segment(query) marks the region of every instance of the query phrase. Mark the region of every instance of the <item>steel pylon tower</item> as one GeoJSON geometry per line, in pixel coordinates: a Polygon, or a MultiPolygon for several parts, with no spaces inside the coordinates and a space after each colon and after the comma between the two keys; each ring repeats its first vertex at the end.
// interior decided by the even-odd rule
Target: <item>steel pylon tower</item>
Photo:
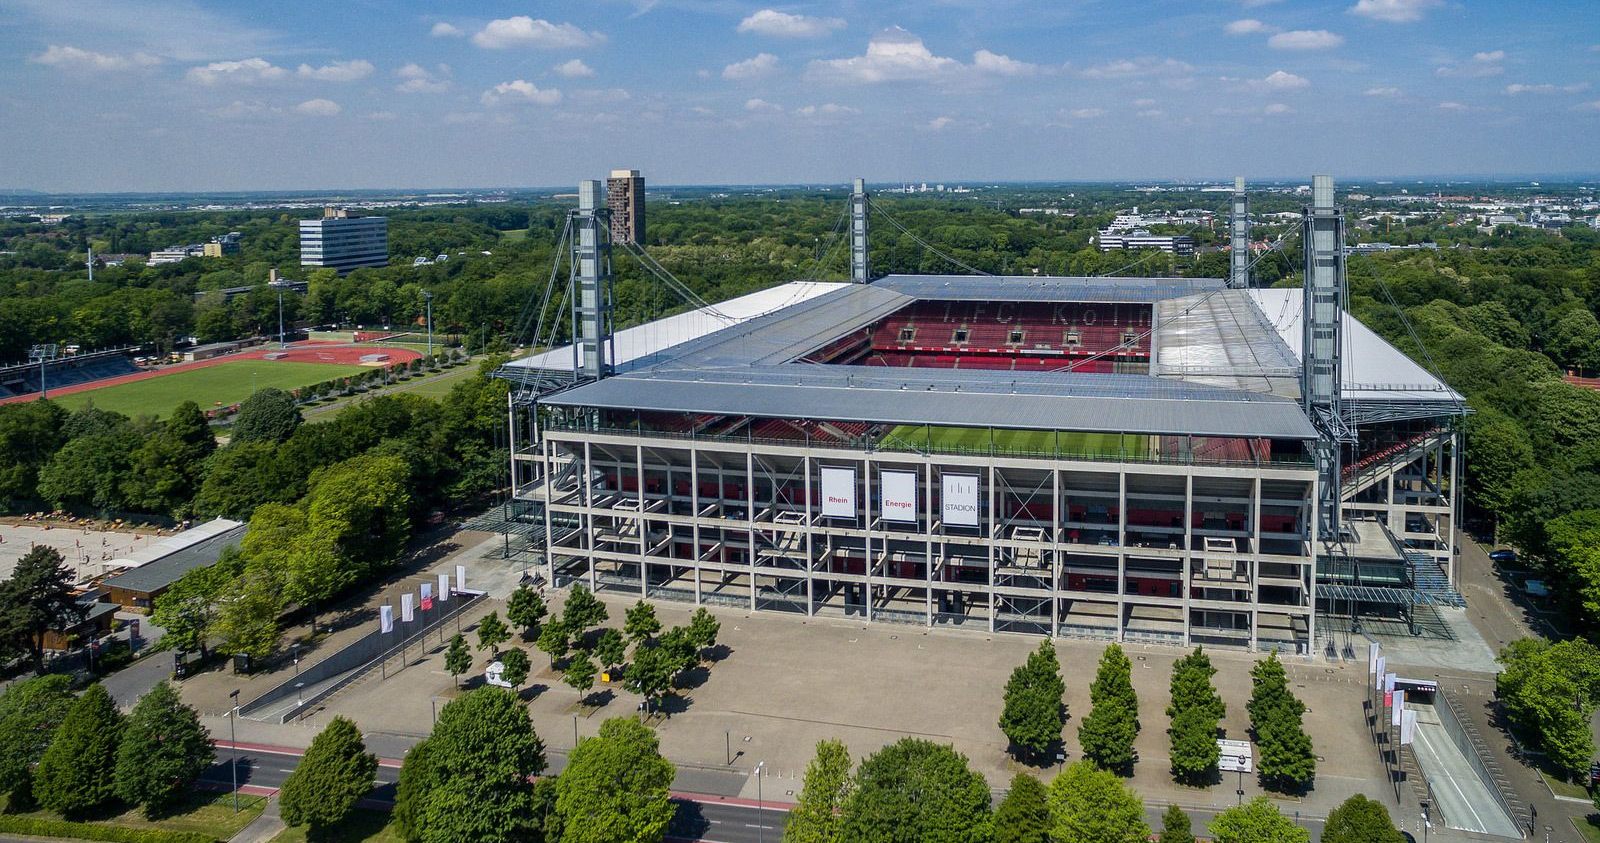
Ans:
{"type": "Polygon", "coordinates": [[[1342,446],[1355,438],[1342,413],[1341,384],[1342,321],[1347,304],[1343,209],[1335,204],[1332,176],[1318,175],[1313,178],[1312,203],[1304,208],[1302,226],[1304,262],[1302,361],[1301,391],[1303,408],[1320,434],[1315,444],[1319,486],[1318,505],[1318,534],[1324,542],[1341,543],[1342,446]]]}
{"type": "Polygon", "coordinates": [[[863,178],[856,178],[853,182],[853,191],[850,198],[851,266],[851,280],[855,283],[867,283],[870,279],[870,267],[868,253],[868,198],[863,178]]]}
{"type": "Polygon", "coordinates": [[[1232,197],[1232,206],[1230,222],[1230,263],[1231,269],[1228,282],[1228,287],[1243,289],[1250,287],[1250,233],[1249,204],[1243,177],[1236,177],[1232,197]]]}
{"type": "Polygon", "coordinates": [[[605,205],[605,186],[601,180],[585,180],[579,183],[579,204],[574,216],[570,278],[573,299],[572,324],[575,375],[578,380],[596,380],[610,375],[614,364],[613,313],[614,303],[609,212],[605,205]]]}

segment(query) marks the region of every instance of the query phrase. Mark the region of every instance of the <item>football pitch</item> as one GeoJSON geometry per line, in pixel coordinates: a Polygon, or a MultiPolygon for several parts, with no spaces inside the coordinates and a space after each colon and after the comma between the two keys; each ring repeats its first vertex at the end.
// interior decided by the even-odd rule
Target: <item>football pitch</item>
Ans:
{"type": "Polygon", "coordinates": [[[1112,457],[1124,454],[1138,457],[1149,452],[1149,437],[1142,435],[1076,432],[947,427],[928,427],[909,425],[893,428],[884,438],[881,444],[886,449],[915,450],[930,446],[935,451],[965,451],[987,453],[992,445],[996,451],[1112,457]]]}
{"type": "Polygon", "coordinates": [[[288,390],[367,371],[369,366],[261,360],[257,359],[227,362],[205,367],[70,394],[54,399],[69,410],[76,410],[92,401],[96,407],[136,417],[142,415],[165,416],[182,401],[194,400],[203,411],[240,402],[257,390],[272,387],[288,390]]]}

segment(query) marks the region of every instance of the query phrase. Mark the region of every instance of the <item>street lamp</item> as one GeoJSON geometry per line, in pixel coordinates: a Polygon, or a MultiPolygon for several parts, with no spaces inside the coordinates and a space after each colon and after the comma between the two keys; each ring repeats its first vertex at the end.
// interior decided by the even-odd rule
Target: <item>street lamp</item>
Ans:
{"type": "Polygon", "coordinates": [[[235,724],[239,710],[238,699],[240,691],[235,688],[229,695],[232,702],[232,707],[229,718],[230,728],[230,768],[232,775],[233,808],[236,814],[239,810],[238,797],[239,788],[237,771],[238,757],[235,724]]]}
{"type": "Polygon", "coordinates": [[[59,347],[54,343],[40,344],[31,346],[28,353],[30,363],[36,361],[39,365],[41,399],[48,398],[46,382],[46,363],[57,358],[59,347]]]}
{"type": "Polygon", "coordinates": [[[427,353],[430,358],[432,355],[432,329],[431,306],[433,295],[430,291],[423,290],[421,294],[425,302],[426,314],[427,346],[427,353]]]}
{"type": "Polygon", "coordinates": [[[756,765],[755,770],[758,792],[757,807],[757,821],[758,843],[764,843],[764,824],[762,800],[762,773],[764,766],[764,760],[756,765]]]}

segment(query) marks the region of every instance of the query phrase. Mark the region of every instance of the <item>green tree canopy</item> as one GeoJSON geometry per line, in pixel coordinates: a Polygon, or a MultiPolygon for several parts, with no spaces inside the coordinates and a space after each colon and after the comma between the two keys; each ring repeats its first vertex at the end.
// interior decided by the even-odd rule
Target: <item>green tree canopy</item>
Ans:
{"type": "Polygon", "coordinates": [[[784,826],[783,843],[834,843],[840,839],[841,813],[852,790],[851,761],[848,750],[842,741],[827,739],[818,742],[814,756],[807,766],[800,795],[784,826]]]}
{"type": "Polygon", "coordinates": [[[1251,699],[1247,705],[1259,752],[1258,773],[1265,786],[1281,790],[1302,790],[1310,786],[1315,774],[1316,759],[1311,740],[1301,724],[1305,706],[1289,689],[1284,669],[1274,650],[1266,659],[1258,660],[1252,670],[1254,685],[1251,699]]]}
{"type": "Polygon", "coordinates": [[[518,587],[511,595],[507,603],[507,618],[513,626],[521,629],[524,638],[537,638],[541,621],[547,616],[548,610],[542,598],[531,586],[525,584],[518,587]]]}
{"type": "Polygon", "coordinates": [[[1085,757],[1104,769],[1125,770],[1131,767],[1134,759],[1133,745],[1140,727],[1137,714],[1137,698],[1131,683],[1131,663],[1119,645],[1111,644],[1104,650],[1091,691],[1091,710],[1079,726],[1079,739],[1085,757]]]}
{"type": "Polygon", "coordinates": [[[690,640],[697,649],[703,650],[715,645],[720,628],[720,622],[703,606],[696,609],[692,615],[687,628],[690,640]]]}
{"type": "Polygon", "coordinates": [[[1326,821],[1320,838],[1323,843],[1405,843],[1405,838],[1395,826],[1386,808],[1379,802],[1359,793],[1351,796],[1330,813],[1326,821]]]}
{"type": "Polygon", "coordinates": [[[477,630],[478,646],[479,651],[487,649],[497,654],[499,645],[509,640],[510,632],[496,611],[492,613],[479,622],[477,630]]]}
{"type": "Polygon", "coordinates": [[[994,817],[994,843],[1049,843],[1052,827],[1048,790],[1037,778],[1026,773],[1017,773],[1012,779],[1009,789],[997,808],[994,817]]]}
{"type": "Polygon", "coordinates": [[[625,611],[624,633],[630,641],[637,643],[655,636],[662,628],[661,624],[657,618],[654,606],[640,599],[639,601],[625,611]]]}
{"type": "Polygon", "coordinates": [[[1208,828],[1217,843],[1309,843],[1309,832],[1282,815],[1276,805],[1265,797],[1258,797],[1250,802],[1226,810],[1213,819],[1208,828]]]}
{"type": "Polygon", "coordinates": [[[40,760],[57,729],[71,708],[75,699],[71,692],[71,679],[65,675],[51,674],[18,680],[0,692],[0,794],[22,794],[31,792],[31,767],[40,760]]]}
{"type": "Polygon", "coordinates": [[[43,668],[44,634],[51,629],[65,630],[75,625],[84,618],[86,611],[73,593],[75,577],[59,552],[52,547],[41,545],[31,549],[18,560],[10,577],[0,584],[0,636],[10,646],[27,652],[36,672],[43,668]]]}
{"type": "Polygon", "coordinates": [[[535,646],[550,657],[552,667],[559,660],[565,657],[571,646],[571,640],[570,633],[562,620],[553,620],[543,625],[535,646]]]}
{"type": "Polygon", "coordinates": [[[100,683],[95,683],[73,702],[40,760],[35,772],[34,795],[42,807],[69,815],[76,815],[104,805],[115,797],[115,779],[112,774],[116,765],[118,745],[123,731],[123,718],[109,694],[100,683]]]}
{"type": "Polygon", "coordinates": [[[1557,768],[1574,778],[1585,772],[1595,749],[1589,724],[1600,698],[1600,649],[1582,639],[1571,639],[1555,643],[1542,638],[1527,638],[1512,642],[1497,656],[1504,669],[1496,678],[1497,692],[1509,720],[1520,732],[1527,734],[1557,768]]]}
{"type": "Polygon", "coordinates": [[[1006,685],[999,727],[1013,745],[1033,757],[1041,756],[1060,741],[1066,718],[1066,709],[1062,699],[1066,688],[1060,674],[1060,666],[1052,641],[1042,641],[1023,663],[1014,669],[1006,685]]]}
{"type": "Polygon", "coordinates": [[[613,628],[607,628],[602,630],[596,638],[593,653],[600,665],[606,668],[611,668],[621,664],[626,660],[626,642],[621,633],[613,628]]]}
{"type": "Polygon", "coordinates": [[[1159,834],[1157,843],[1195,843],[1195,839],[1190,818],[1186,812],[1177,805],[1170,805],[1164,813],[1162,828],[1159,834]]]}
{"type": "Polygon", "coordinates": [[[498,655],[502,668],[501,679],[510,684],[513,689],[520,689],[527,680],[530,672],[530,662],[527,651],[513,647],[498,655]]]}
{"type": "Polygon", "coordinates": [[[1077,843],[1081,841],[1096,841],[1100,843],[1145,843],[1151,832],[1144,819],[1143,803],[1115,774],[1099,768],[1089,761],[1081,761],[1067,766],[1050,785],[1051,839],[1057,843],[1077,843]]]}
{"type": "Polygon", "coordinates": [[[288,439],[304,421],[292,396],[281,389],[270,387],[255,392],[241,403],[231,431],[233,441],[279,443],[288,439]]]}
{"type": "Polygon", "coordinates": [[[358,801],[373,789],[377,767],[377,758],[367,751],[358,727],[348,718],[336,716],[313,740],[300,762],[285,781],[280,791],[280,806],[284,822],[291,826],[309,825],[315,831],[336,825],[348,817],[358,801]]]}
{"type": "Polygon", "coordinates": [[[561,820],[562,843],[613,843],[617,841],[652,843],[662,840],[676,810],[670,799],[669,788],[676,772],[674,766],[661,756],[655,732],[632,718],[613,718],[602,723],[598,736],[581,740],[572,752],[568,764],[557,780],[556,810],[561,820]]]}
{"type": "Polygon", "coordinates": [[[970,769],[966,758],[951,747],[916,738],[903,738],[864,759],[856,775],[856,787],[845,802],[841,818],[841,840],[869,840],[881,843],[961,843],[989,838],[992,832],[989,789],[983,777],[970,769]]]}
{"type": "MultiPolygon", "coordinates": [[[[407,821],[415,831],[410,839],[427,843],[451,843],[463,840],[511,843],[538,835],[540,818],[533,813],[533,786],[529,779],[545,770],[544,748],[516,694],[504,689],[487,686],[473,689],[442,708],[425,752],[416,758],[419,769],[405,792],[407,821]]],[[[406,765],[413,764],[413,755],[407,754],[406,765]]]]}
{"type": "Polygon", "coordinates": [[[1218,724],[1225,711],[1225,705],[1211,681],[1216,671],[1200,647],[1175,662],[1171,679],[1169,717],[1170,757],[1174,778],[1182,782],[1201,783],[1214,776],[1220,757],[1220,750],[1216,743],[1218,724]]]}
{"type": "MultiPolygon", "coordinates": [[[[468,646],[463,636],[457,633],[450,641],[445,657],[446,670],[455,678],[468,671],[472,664],[472,657],[468,646]]],[[[457,683],[459,688],[459,679],[457,683]]]]}
{"type": "Polygon", "coordinates": [[[148,818],[153,818],[165,812],[182,798],[214,759],[213,743],[194,709],[183,703],[175,689],[168,682],[160,682],[137,702],[128,719],[117,753],[114,773],[116,794],[125,803],[140,807],[148,818]]]}
{"type": "Polygon", "coordinates": [[[604,623],[608,616],[605,605],[587,588],[580,583],[573,585],[563,606],[562,622],[574,638],[582,638],[589,629],[604,623]]]}

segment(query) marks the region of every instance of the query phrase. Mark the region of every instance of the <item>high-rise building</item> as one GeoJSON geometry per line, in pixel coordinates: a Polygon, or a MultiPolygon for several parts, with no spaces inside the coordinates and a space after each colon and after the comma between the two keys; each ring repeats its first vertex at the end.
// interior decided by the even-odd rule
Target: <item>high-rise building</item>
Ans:
{"type": "Polygon", "coordinates": [[[606,205],[610,212],[610,229],[613,243],[645,243],[645,186],[644,179],[638,170],[612,170],[607,181],[607,194],[606,205]]]}
{"type": "Polygon", "coordinates": [[[351,214],[345,209],[328,207],[321,219],[301,220],[299,225],[302,266],[334,268],[343,273],[362,267],[379,267],[388,265],[387,219],[383,217],[359,217],[351,214]]]}

